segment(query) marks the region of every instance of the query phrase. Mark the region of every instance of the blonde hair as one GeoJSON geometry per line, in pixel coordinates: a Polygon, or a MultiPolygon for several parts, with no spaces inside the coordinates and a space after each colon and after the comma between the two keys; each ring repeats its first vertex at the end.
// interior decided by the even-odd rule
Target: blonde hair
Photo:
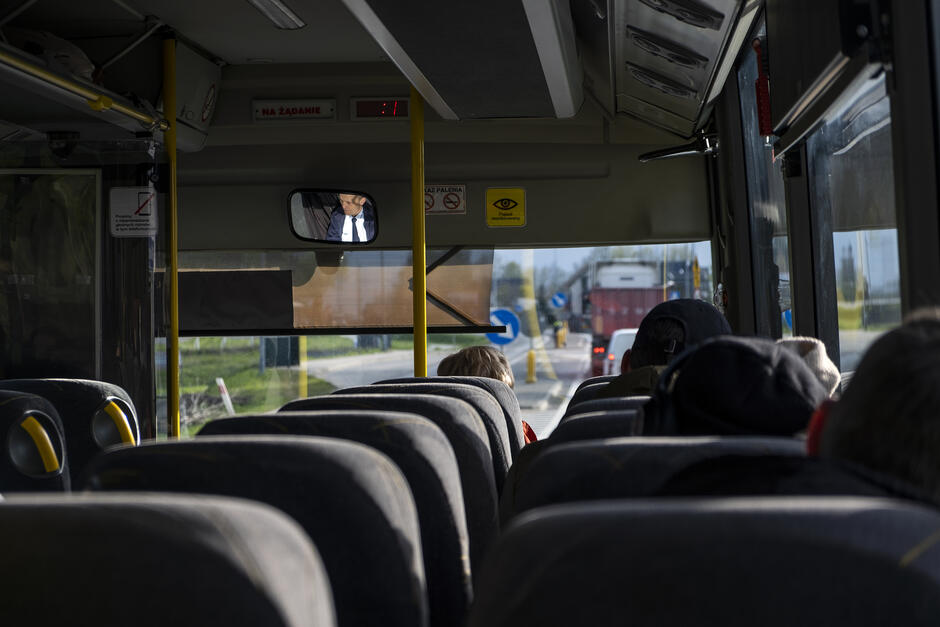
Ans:
{"type": "Polygon", "coordinates": [[[502,381],[511,387],[514,387],[514,378],[510,364],[504,354],[490,346],[470,346],[444,358],[440,363],[436,373],[441,376],[479,376],[491,378],[502,381]]]}

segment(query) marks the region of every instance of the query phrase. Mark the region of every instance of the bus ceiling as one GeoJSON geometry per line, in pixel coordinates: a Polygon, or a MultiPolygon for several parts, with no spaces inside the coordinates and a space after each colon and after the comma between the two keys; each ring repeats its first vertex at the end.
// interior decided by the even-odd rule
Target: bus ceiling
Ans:
{"type": "MultiPolygon", "coordinates": [[[[0,76],[6,93],[21,93],[0,103],[0,119],[39,131],[81,129],[85,137],[90,121],[135,133],[144,130],[160,105],[159,28],[172,29],[198,65],[221,66],[359,63],[394,66],[415,86],[432,109],[443,119],[518,118],[572,118],[589,99],[610,118],[624,114],[688,139],[707,124],[713,103],[762,4],[760,0],[539,0],[484,0],[456,5],[429,0],[394,3],[375,0],[250,0],[239,2],[172,0],[0,0],[0,76]],[[115,103],[136,113],[122,115],[106,105],[89,110],[83,97],[42,86],[36,77],[11,68],[8,57],[25,56],[26,61],[101,93],[103,104],[115,103]],[[128,101],[116,94],[136,94],[128,101]]],[[[205,129],[195,129],[191,138],[181,136],[181,149],[198,150],[205,141],[205,129]]],[[[181,58],[180,72],[191,65],[181,58]]]]}

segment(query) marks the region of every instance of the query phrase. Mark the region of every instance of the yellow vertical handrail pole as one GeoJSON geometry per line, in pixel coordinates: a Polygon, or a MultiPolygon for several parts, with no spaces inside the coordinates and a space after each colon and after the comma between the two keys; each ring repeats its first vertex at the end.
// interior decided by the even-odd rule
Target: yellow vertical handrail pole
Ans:
{"type": "Polygon", "coordinates": [[[413,218],[413,297],[414,376],[427,376],[427,343],[426,266],[425,210],[424,195],[425,185],[424,130],[423,99],[416,89],[411,87],[409,111],[411,140],[411,168],[412,172],[411,187],[413,218]]]}
{"type": "Polygon", "coordinates": [[[307,360],[307,335],[301,335],[298,342],[299,362],[299,388],[298,390],[299,398],[306,398],[308,395],[308,383],[307,360]]]}
{"type": "Polygon", "coordinates": [[[168,288],[168,312],[169,328],[167,332],[167,403],[168,437],[178,439],[180,435],[179,347],[178,288],[177,186],[177,163],[176,40],[171,37],[163,40],[163,91],[164,115],[169,123],[169,128],[164,135],[169,161],[170,178],[169,185],[169,206],[166,218],[168,237],[167,251],[168,257],[168,266],[165,275],[168,288]]]}

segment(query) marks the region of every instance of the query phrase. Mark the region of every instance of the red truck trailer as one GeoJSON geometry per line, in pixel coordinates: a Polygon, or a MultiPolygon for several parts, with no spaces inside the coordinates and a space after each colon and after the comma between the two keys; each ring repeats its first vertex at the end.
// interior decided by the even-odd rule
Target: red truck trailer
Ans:
{"type": "MultiPolygon", "coordinates": [[[[637,328],[648,311],[663,300],[663,286],[655,265],[637,262],[609,260],[595,263],[591,271],[591,286],[589,295],[592,336],[592,377],[602,374],[605,355],[610,338],[615,330],[623,328],[637,328]]],[[[619,363],[614,370],[619,373],[619,363]]]]}

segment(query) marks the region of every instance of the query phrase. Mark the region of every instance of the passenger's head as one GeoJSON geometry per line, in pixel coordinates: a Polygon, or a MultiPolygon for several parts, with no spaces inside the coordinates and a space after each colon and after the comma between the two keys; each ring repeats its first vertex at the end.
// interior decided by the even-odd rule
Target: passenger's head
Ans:
{"type": "Polygon", "coordinates": [[[502,381],[511,387],[514,387],[514,378],[510,364],[504,354],[490,346],[470,346],[444,358],[438,366],[437,374],[441,376],[479,376],[491,378],[502,381]]]}
{"type": "Polygon", "coordinates": [[[816,376],[796,353],[768,339],[725,336],[711,339],[678,358],[662,376],[653,395],[653,402],[644,408],[644,433],[654,435],[768,435],[791,436],[805,429],[815,408],[828,397],[828,392],[816,376]]]}
{"type": "Polygon", "coordinates": [[[355,216],[361,212],[366,200],[364,196],[346,193],[340,193],[338,196],[341,207],[346,215],[355,216]]]}
{"type": "Polygon", "coordinates": [[[821,456],[857,463],[870,469],[902,480],[928,493],[935,501],[940,502],[940,383],[940,310],[922,310],[915,313],[900,327],[889,332],[874,342],[862,358],[848,387],[840,400],[832,405],[821,428],[819,451],[821,456]]]}
{"type": "Polygon", "coordinates": [[[709,338],[721,335],[730,335],[732,331],[726,319],[714,306],[704,301],[692,299],[678,299],[661,303],[652,309],[642,321],[636,335],[630,356],[630,368],[636,368],[654,365],[665,365],[676,355],[691,347],[696,345],[709,338]]]}
{"type": "Polygon", "coordinates": [[[840,371],[828,356],[825,345],[818,339],[810,337],[795,336],[778,340],[778,344],[792,351],[799,356],[814,373],[829,393],[830,397],[834,396],[839,389],[841,378],[840,371]]]}

